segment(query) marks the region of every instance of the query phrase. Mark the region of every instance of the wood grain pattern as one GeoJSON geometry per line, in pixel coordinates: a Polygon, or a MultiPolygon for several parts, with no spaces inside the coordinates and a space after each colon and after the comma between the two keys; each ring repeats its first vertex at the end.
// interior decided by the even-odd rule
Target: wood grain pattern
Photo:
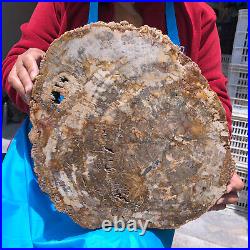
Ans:
{"type": "Polygon", "coordinates": [[[182,53],[178,47],[172,44],[169,38],[156,29],[145,26],[138,28],[125,22],[117,23],[107,23],[99,22],[67,32],[51,44],[41,65],[40,72],[33,89],[30,113],[33,128],[29,136],[32,143],[32,155],[41,189],[48,194],[58,210],[65,212],[84,228],[99,228],[103,220],[108,219],[112,220],[113,216],[123,217],[125,221],[132,219],[150,220],[149,228],[176,228],[190,220],[197,218],[208,210],[223,193],[234,169],[229,148],[229,137],[224,110],[216,94],[210,89],[206,79],[202,76],[199,67],[182,53]],[[60,97],[65,97],[61,102],[60,97]]]}

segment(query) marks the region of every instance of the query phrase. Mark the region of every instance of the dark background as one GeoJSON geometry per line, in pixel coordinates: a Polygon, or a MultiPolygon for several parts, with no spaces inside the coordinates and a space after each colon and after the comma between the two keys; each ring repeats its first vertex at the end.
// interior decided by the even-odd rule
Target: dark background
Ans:
{"type": "Polygon", "coordinates": [[[37,5],[37,2],[25,2],[17,3],[19,2],[15,2],[11,3],[2,3],[2,32],[3,30],[2,37],[2,45],[3,59],[5,58],[8,52],[13,45],[20,39],[21,33],[20,29],[20,25],[28,21],[30,18],[36,5],[37,5]]]}

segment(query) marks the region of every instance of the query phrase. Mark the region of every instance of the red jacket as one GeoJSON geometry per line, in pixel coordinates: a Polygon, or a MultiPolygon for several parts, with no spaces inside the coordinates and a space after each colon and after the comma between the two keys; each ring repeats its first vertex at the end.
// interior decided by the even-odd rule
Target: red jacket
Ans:
{"type": "MultiPolygon", "coordinates": [[[[185,53],[195,62],[199,65],[203,74],[209,82],[210,86],[218,95],[226,112],[230,132],[231,130],[231,113],[232,109],[229,97],[226,88],[227,81],[222,73],[221,64],[221,53],[219,39],[216,24],[216,16],[213,10],[205,3],[187,3],[179,2],[175,4],[175,9],[178,29],[181,45],[185,47],[185,53]]],[[[29,22],[21,25],[22,36],[19,42],[16,43],[10,51],[3,63],[3,87],[15,104],[24,112],[28,112],[29,108],[13,88],[9,84],[7,80],[8,75],[14,64],[18,55],[22,54],[29,48],[37,48],[46,51],[51,43],[62,34],[66,31],[86,24],[88,19],[89,4],[81,2],[57,2],[51,3],[40,2],[37,6],[29,22]]],[[[141,15],[145,24],[155,27],[166,33],[165,10],[165,5],[163,2],[145,3],[138,2],[135,7],[141,15]]],[[[112,3],[100,3],[99,12],[99,20],[107,22],[111,21],[114,13],[112,3]]]]}

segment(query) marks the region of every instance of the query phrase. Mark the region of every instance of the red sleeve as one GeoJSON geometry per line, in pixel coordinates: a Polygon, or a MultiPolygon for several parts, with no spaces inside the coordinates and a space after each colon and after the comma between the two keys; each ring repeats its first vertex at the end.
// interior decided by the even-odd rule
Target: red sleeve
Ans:
{"type": "Polygon", "coordinates": [[[199,52],[198,59],[198,64],[202,71],[202,73],[208,81],[210,86],[212,90],[216,92],[226,112],[226,116],[230,133],[231,135],[232,129],[232,108],[229,96],[227,92],[227,80],[224,76],[222,72],[221,61],[221,51],[219,38],[217,29],[216,24],[216,16],[214,12],[210,7],[206,5],[202,14],[201,18],[202,24],[201,35],[201,39],[199,52]]]}
{"type": "Polygon", "coordinates": [[[22,111],[28,113],[29,109],[28,105],[23,101],[21,97],[10,85],[7,80],[9,74],[12,68],[16,61],[17,57],[23,53],[30,48],[37,48],[46,51],[53,40],[57,38],[59,33],[60,27],[60,19],[59,2],[58,4],[50,2],[51,3],[40,2],[35,9],[29,22],[21,25],[21,30],[22,34],[21,38],[12,48],[7,55],[3,62],[2,69],[2,84],[3,88],[9,96],[13,103],[22,111]]]}

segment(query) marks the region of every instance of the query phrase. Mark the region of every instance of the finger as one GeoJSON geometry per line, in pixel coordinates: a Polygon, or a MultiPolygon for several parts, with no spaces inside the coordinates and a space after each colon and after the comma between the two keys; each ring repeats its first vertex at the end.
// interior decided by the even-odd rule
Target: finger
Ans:
{"type": "Polygon", "coordinates": [[[227,187],[227,193],[230,193],[232,191],[237,192],[238,190],[238,192],[242,190],[244,188],[244,184],[240,177],[235,173],[232,177],[228,186],[227,187]]]}
{"type": "Polygon", "coordinates": [[[39,49],[30,49],[31,51],[32,56],[33,56],[37,63],[37,65],[39,65],[42,59],[45,55],[45,52],[39,49]]]}
{"type": "Polygon", "coordinates": [[[218,204],[220,205],[215,205],[208,210],[211,211],[215,211],[222,210],[226,208],[226,205],[224,204],[218,204]]]}
{"type": "Polygon", "coordinates": [[[24,101],[28,103],[28,101],[26,97],[25,96],[25,91],[24,87],[22,83],[18,77],[16,71],[16,67],[14,66],[8,78],[8,80],[11,86],[16,90],[18,94],[20,94],[24,101]]]}
{"type": "Polygon", "coordinates": [[[43,57],[45,54],[46,53],[42,50],[37,48],[31,48],[29,49],[30,53],[31,53],[38,58],[39,57],[43,57]]]}
{"type": "MultiPolygon", "coordinates": [[[[42,59],[45,54],[45,52],[39,49],[31,49],[31,53],[35,61],[36,61],[37,71],[34,71],[34,73],[31,72],[31,76],[33,77],[33,75],[38,75],[39,71],[39,69],[38,68],[42,59]]],[[[35,77],[32,79],[33,81],[35,77]]]]}
{"type": "Polygon", "coordinates": [[[30,95],[32,90],[33,84],[31,80],[30,76],[26,69],[23,65],[22,63],[18,62],[16,68],[18,78],[19,78],[23,85],[25,90],[26,95],[30,95]]]}
{"type": "Polygon", "coordinates": [[[218,200],[216,204],[233,204],[237,203],[238,199],[238,197],[237,193],[234,193],[232,192],[228,194],[225,194],[218,200]]]}
{"type": "Polygon", "coordinates": [[[38,67],[37,62],[33,56],[31,55],[26,55],[23,59],[23,64],[26,69],[28,72],[32,81],[34,80],[37,75],[38,75],[39,71],[38,67]]]}

